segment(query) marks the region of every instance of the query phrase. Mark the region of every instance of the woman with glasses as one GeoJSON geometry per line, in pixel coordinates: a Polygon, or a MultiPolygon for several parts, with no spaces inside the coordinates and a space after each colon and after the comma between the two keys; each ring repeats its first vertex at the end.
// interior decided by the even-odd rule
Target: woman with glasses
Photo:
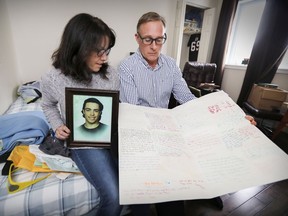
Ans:
{"type": "MultiPolygon", "coordinates": [[[[107,63],[108,57],[110,50],[115,45],[115,35],[113,30],[111,29],[100,19],[91,15],[82,13],[75,16],[69,21],[64,30],[60,45],[56,51],[52,55],[53,66],[48,72],[43,75],[41,80],[42,100],[42,108],[57,138],[61,140],[66,140],[71,133],[71,129],[65,125],[66,120],[65,113],[65,87],[115,90],[119,90],[119,82],[118,75],[107,63]]],[[[96,189],[100,197],[99,208],[96,215],[115,216],[120,215],[122,207],[119,204],[118,171],[116,159],[108,149],[88,148],[79,148],[75,149],[71,149],[71,157],[75,162],[82,173],[86,178],[96,189]]]]}

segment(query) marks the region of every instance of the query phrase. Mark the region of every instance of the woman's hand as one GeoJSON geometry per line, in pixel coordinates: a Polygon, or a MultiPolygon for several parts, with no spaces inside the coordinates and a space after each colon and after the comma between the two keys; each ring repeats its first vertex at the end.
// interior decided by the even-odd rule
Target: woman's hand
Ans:
{"type": "Polygon", "coordinates": [[[69,136],[71,132],[67,126],[65,125],[61,125],[63,126],[58,127],[55,132],[56,137],[61,140],[66,140],[69,136]]]}
{"type": "Polygon", "coordinates": [[[245,118],[249,121],[250,121],[251,124],[256,126],[257,124],[257,123],[253,117],[249,115],[246,115],[245,118]]]}

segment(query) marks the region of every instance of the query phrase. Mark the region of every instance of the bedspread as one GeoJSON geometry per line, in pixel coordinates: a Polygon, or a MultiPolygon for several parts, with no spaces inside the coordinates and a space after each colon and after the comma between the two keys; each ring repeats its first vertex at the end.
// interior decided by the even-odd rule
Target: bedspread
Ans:
{"type": "MultiPolygon", "coordinates": [[[[51,215],[82,215],[94,210],[96,210],[100,200],[97,190],[80,174],[71,174],[67,179],[63,180],[58,179],[54,173],[50,177],[13,194],[8,194],[7,185],[7,176],[1,176],[0,181],[0,215],[22,215],[32,216],[51,215]]],[[[14,181],[28,181],[39,177],[46,174],[40,173],[34,173],[24,170],[18,170],[13,175],[14,181]]],[[[4,164],[0,164],[1,170],[4,164]]]]}

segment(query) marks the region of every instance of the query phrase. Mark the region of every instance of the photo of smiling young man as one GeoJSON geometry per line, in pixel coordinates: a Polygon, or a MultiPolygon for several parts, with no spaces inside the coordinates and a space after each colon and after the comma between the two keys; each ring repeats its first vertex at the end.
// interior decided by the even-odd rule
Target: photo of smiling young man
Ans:
{"type": "Polygon", "coordinates": [[[100,121],[101,119],[104,107],[103,103],[101,103],[101,101],[96,98],[91,97],[84,100],[81,112],[82,116],[85,120],[85,122],[79,126],[75,126],[74,133],[74,140],[79,141],[103,142],[110,142],[111,128],[106,124],[100,121]]]}

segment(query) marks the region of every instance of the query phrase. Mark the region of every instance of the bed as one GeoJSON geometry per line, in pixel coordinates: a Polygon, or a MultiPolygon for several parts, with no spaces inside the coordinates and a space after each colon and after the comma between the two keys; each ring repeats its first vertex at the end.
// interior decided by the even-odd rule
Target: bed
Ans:
{"type": "MultiPolygon", "coordinates": [[[[9,194],[7,188],[7,176],[1,174],[0,179],[0,215],[25,215],[29,216],[52,215],[96,215],[100,200],[96,189],[80,174],[71,174],[64,180],[57,178],[55,173],[49,176],[49,177],[13,194],[9,194]]],[[[15,102],[14,101],[3,115],[8,115],[17,113],[21,113],[29,111],[41,111],[41,97],[33,102],[27,104],[27,100],[19,95],[15,102]]],[[[25,170],[20,170],[13,173],[13,180],[17,182],[33,180],[38,178],[42,175],[47,175],[44,173],[36,173],[25,170]]],[[[4,163],[0,163],[0,169],[2,170],[4,163]]],[[[125,215],[125,210],[123,210],[121,215],[125,215]]]]}

